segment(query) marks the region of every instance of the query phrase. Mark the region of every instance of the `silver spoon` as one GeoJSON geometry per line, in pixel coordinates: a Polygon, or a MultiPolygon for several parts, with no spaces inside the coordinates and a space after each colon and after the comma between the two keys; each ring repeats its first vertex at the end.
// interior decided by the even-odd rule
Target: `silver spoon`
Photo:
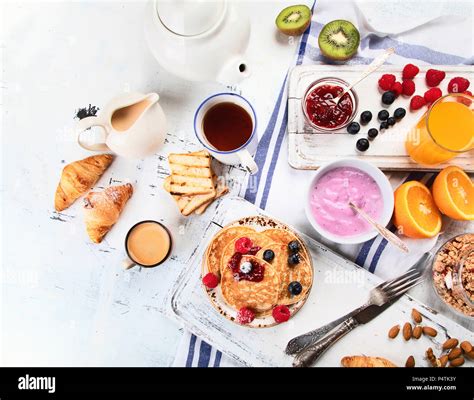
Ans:
{"type": "Polygon", "coordinates": [[[395,52],[394,48],[389,48],[383,53],[377,57],[371,62],[358,79],[351,84],[344,90],[336,98],[329,100],[337,105],[343,96],[351,90],[355,86],[385,63],[386,60],[395,52]]]}
{"type": "Polygon", "coordinates": [[[360,215],[371,225],[388,241],[406,253],[410,252],[408,246],[397,236],[389,230],[384,227],[378,223],[368,215],[365,211],[358,207],[352,202],[349,202],[348,205],[355,211],[360,215]]]}

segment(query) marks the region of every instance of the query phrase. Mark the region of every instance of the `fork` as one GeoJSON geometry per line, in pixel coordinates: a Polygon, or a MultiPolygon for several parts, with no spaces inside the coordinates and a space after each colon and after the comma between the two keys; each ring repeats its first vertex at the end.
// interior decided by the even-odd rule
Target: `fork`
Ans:
{"type": "Polygon", "coordinates": [[[384,290],[394,290],[398,288],[412,276],[416,276],[416,273],[421,271],[423,266],[427,264],[432,255],[431,253],[426,252],[408,271],[400,276],[388,281],[382,283],[372,289],[369,294],[369,298],[366,303],[347,314],[321,327],[296,337],[289,341],[285,350],[285,354],[292,355],[300,352],[305,348],[319,340],[322,337],[332,330],[342,322],[356,314],[370,305],[380,305],[384,304],[383,299],[385,298],[385,294],[384,290]]]}

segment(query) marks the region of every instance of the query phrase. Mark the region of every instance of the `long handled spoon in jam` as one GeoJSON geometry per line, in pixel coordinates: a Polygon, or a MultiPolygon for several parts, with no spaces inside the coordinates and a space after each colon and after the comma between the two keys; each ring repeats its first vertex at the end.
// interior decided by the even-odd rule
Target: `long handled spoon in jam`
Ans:
{"type": "Polygon", "coordinates": [[[373,72],[380,68],[391,55],[395,52],[394,48],[389,48],[383,53],[374,59],[368,66],[364,71],[360,77],[339,94],[336,98],[331,100],[337,105],[343,96],[351,90],[355,86],[373,72]]]}
{"type": "Polygon", "coordinates": [[[397,236],[389,230],[384,227],[371,218],[365,211],[358,207],[352,202],[349,202],[348,205],[355,211],[360,215],[371,225],[388,241],[406,253],[410,252],[408,246],[397,236]]]}

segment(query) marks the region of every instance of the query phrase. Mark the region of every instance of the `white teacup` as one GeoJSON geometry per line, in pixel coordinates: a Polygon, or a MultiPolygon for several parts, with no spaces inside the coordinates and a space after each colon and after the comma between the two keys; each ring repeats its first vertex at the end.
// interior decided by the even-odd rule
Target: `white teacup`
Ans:
{"type": "Polygon", "coordinates": [[[246,99],[239,95],[234,93],[219,93],[209,97],[203,101],[196,111],[194,119],[194,128],[196,136],[201,143],[216,159],[225,164],[231,165],[242,164],[251,175],[258,173],[258,167],[253,157],[257,149],[258,141],[256,133],[257,121],[256,114],[253,107],[246,99]],[[208,110],[217,104],[227,102],[233,103],[243,108],[251,118],[253,127],[252,132],[248,140],[240,147],[230,151],[220,151],[210,144],[204,133],[203,124],[203,120],[208,110]]]}

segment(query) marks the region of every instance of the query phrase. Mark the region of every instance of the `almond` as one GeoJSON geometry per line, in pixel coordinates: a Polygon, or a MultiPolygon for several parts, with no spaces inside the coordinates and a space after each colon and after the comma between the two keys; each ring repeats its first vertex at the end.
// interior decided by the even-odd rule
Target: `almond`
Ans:
{"type": "Polygon", "coordinates": [[[422,327],[418,325],[413,329],[413,330],[412,334],[413,338],[418,339],[421,337],[422,333],[422,327]]]}
{"type": "Polygon", "coordinates": [[[454,338],[449,338],[451,339],[447,339],[442,346],[442,349],[445,350],[451,349],[457,346],[458,344],[458,340],[454,338]]]}
{"type": "Polygon", "coordinates": [[[463,341],[460,346],[464,353],[469,353],[473,351],[473,347],[470,342],[466,341],[463,341]]]}
{"type": "Polygon", "coordinates": [[[444,355],[439,358],[440,363],[440,367],[446,367],[446,366],[448,362],[448,355],[444,355]]]}
{"type": "Polygon", "coordinates": [[[408,322],[406,322],[403,327],[403,336],[406,341],[408,341],[412,336],[412,325],[408,322]]]}
{"type": "Polygon", "coordinates": [[[469,359],[474,360],[474,350],[470,351],[472,352],[465,353],[465,357],[466,355],[469,359]]]}
{"type": "Polygon", "coordinates": [[[413,307],[411,315],[414,322],[418,324],[422,322],[422,317],[419,311],[414,308],[413,307]]]}
{"type": "Polygon", "coordinates": [[[395,325],[390,329],[388,333],[388,337],[392,339],[396,338],[400,330],[400,325],[395,325]]]}
{"type": "Polygon", "coordinates": [[[464,359],[461,355],[461,357],[458,357],[450,361],[450,366],[455,367],[456,367],[460,366],[464,364],[464,359]]]}
{"type": "Polygon", "coordinates": [[[424,334],[431,337],[435,337],[437,335],[437,331],[433,328],[428,326],[426,326],[422,328],[424,334]]]}
{"type": "Polygon", "coordinates": [[[450,361],[455,359],[461,356],[462,354],[462,350],[458,347],[454,347],[448,354],[448,358],[450,361]]]}
{"type": "Polygon", "coordinates": [[[410,368],[416,367],[415,366],[415,360],[413,356],[409,356],[406,361],[405,366],[405,367],[410,368]]]}

